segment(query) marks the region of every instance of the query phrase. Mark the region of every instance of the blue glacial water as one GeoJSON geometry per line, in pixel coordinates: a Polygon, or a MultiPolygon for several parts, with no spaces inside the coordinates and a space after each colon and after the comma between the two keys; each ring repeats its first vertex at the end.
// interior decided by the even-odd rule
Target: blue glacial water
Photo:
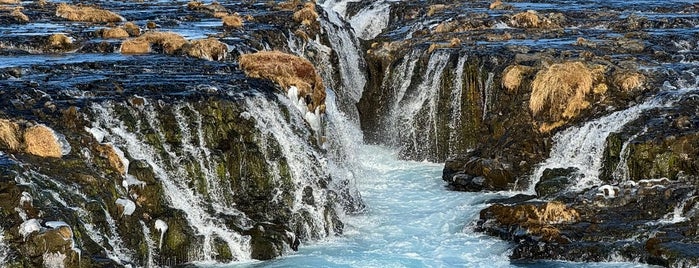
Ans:
{"type": "Polygon", "coordinates": [[[299,251],[273,261],[228,265],[222,267],[443,267],[650,267],[640,264],[615,262],[611,263],[571,263],[567,262],[511,263],[508,257],[511,245],[504,241],[472,231],[481,209],[487,206],[484,202],[489,199],[503,197],[510,193],[469,193],[449,191],[441,180],[442,164],[398,160],[390,150],[374,146],[364,146],[360,151],[363,166],[357,183],[368,208],[364,214],[344,217],[345,231],[343,236],[301,246],[299,251]]]}

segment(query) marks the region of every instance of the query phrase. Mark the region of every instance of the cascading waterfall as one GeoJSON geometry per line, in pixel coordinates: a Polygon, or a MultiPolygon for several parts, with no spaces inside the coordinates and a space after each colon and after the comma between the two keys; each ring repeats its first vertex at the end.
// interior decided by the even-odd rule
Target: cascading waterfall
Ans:
{"type": "Polygon", "coordinates": [[[422,144],[436,144],[437,140],[428,140],[431,139],[436,139],[438,135],[438,127],[435,119],[439,97],[441,89],[440,84],[441,78],[450,57],[449,53],[445,51],[435,51],[430,57],[421,82],[415,90],[405,95],[403,99],[399,100],[398,116],[395,128],[401,139],[410,141],[415,154],[422,155],[421,151],[423,147],[422,144]],[[428,109],[424,114],[428,117],[422,123],[430,124],[429,134],[419,133],[425,130],[420,128],[417,116],[424,109],[428,109]]]}
{"type": "MultiPolygon", "coordinates": [[[[451,102],[451,118],[449,123],[449,127],[450,131],[449,140],[450,144],[454,144],[460,140],[458,133],[461,126],[461,114],[463,85],[464,73],[464,68],[465,64],[468,59],[468,54],[463,54],[465,55],[461,55],[457,63],[456,69],[454,71],[454,83],[452,91],[450,96],[451,102]]],[[[455,146],[449,146],[449,155],[454,155],[461,152],[454,151],[455,146]]]]}
{"type": "MultiPolygon", "coordinates": [[[[115,117],[114,104],[108,103],[102,105],[96,104],[91,107],[96,116],[94,126],[108,131],[105,139],[111,141],[114,145],[124,149],[134,159],[142,160],[149,164],[162,184],[165,196],[172,207],[183,211],[190,226],[196,231],[198,235],[203,236],[205,242],[201,245],[200,252],[193,253],[190,257],[196,260],[211,261],[214,256],[211,246],[212,236],[219,237],[227,243],[233,256],[239,260],[250,260],[249,237],[245,237],[230,229],[216,216],[204,209],[207,203],[204,198],[191,189],[187,188],[189,178],[186,171],[179,163],[180,157],[164,142],[165,138],[160,129],[160,125],[156,117],[156,111],[151,107],[144,109],[143,114],[133,109],[129,109],[129,113],[135,118],[146,118],[145,126],[145,130],[156,132],[166,154],[161,154],[151,145],[144,142],[144,136],[127,130],[126,123],[115,117]]],[[[192,146],[189,140],[182,140],[183,147],[192,146]]],[[[225,208],[225,204],[217,204],[225,208]]],[[[236,209],[228,207],[232,210],[236,209]]]]}
{"type": "Polygon", "coordinates": [[[571,127],[556,134],[553,138],[554,142],[548,159],[538,165],[530,178],[530,182],[527,192],[533,193],[536,185],[546,169],[576,167],[580,178],[571,190],[581,190],[591,186],[603,184],[599,178],[599,173],[602,166],[602,158],[607,138],[611,133],[619,131],[628,123],[640,117],[643,112],[656,107],[669,107],[676,101],[676,97],[694,89],[691,88],[684,88],[676,90],[666,90],[642,103],[597,119],[589,121],[582,125],[571,127]]]}
{"type": "Polygon", "coordinates": [[[368,40],[373,39],[381,33],[388,25],[390,17],[390,5],[388,1],[376,1],[361,10],[355,15],[348,20],[358,37],[364,40],[368,40]]]}
{"type": "Polygon", "coordinates": [[[628,164],[627,162],[630,151],[629,147],[630,143],[634,141],[638,137],[646,132],[647,132],[648,128],[646,126],[641,132],[637,133],[630,137],[627,141],[623,143],[620,153],[620,160],[612,174],[613,178],[617,181],[622,181],[628,179],[629,173],[628,164]]]}
{"type": "Polygon", "coordinates": [[[357,39],[349,28],[345,26],[346,22],[342,20],[339,14],[334,11],[331,3],[322,4],[327,14],[328,20],[321,20],[321,26],[328,35],[331,47],[335,51],[338,58],[338,68],[340,73],[341,83],[341,87],[334,90],[338,97],[340,110],[347,114],[349,119],[358,124],[358,112],[355,106],[359,101],[362,95],[366,82],[366,78],[362,70],[366,64],[361,50],[357,39]]]}
{"type": "Polygon", "coordinates": [[[5,263],[6,260],[9,254],[9,249],[6,243],[5,242],[4,232],[5,232],[1,225],[0,228],[0,263],[5,263]]]}
{"type": "MultiPolygon", "coordinates": [[[[293,203],[292,212],[301,215],[307,215],[312,219],[310,227],[303,223],[305,231],[316,239],[333,234],[333,225],[326,229],[330,233],[324,233],[325,227],[325,209],[333,209],[304,202],[304,195],[308,189],[312,189],[313,200],[318,204],[325,204],[328,198],[317,182],[325,177],[326,168],[323,164],[310,160],[322,158],[308,142],[311,136],[307,129],[300,127],[306,123],[297,113],[289,113],[291,123],[286,121],[278,105],[264,96],[247,96],[244,102],[246,111],[243,117],[254,117],[258,129],[263,133],[263,137],[272,136],[281,148],[282,154],[287,159],[291,175],[294,180],[292,196],[296,199],[293,203]],[[313,156],[308,158],[305,154],[313,156]]],[[[276,156],[268,154],[265,158],[273,169],[272,173],[278,176],[283,171],[275,160],[276,156]]],[[[278,94],[276,98],[290,110],[295,109],[295,105],[284,96],[278,94]]],[[[260,140],[265,153],[272,151],[270,146],[265,139],[260,140]]],[[[281,192],[277,192],[277,197],[281,199],[281,192]]],[[[277,191],[285,191],[280,186],[277,191]]],[[[280,181],[280,177],[275,178],[280,181]]]]}

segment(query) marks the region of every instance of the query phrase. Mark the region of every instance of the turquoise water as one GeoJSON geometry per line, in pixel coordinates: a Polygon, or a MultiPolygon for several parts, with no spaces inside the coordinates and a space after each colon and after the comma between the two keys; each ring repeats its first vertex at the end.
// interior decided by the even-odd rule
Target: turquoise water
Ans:
{"type": "Polygon", "coordinates": [[[511,245],[504,241],[478,233],[473,232],[472,228],[481,210],[487,206],[484,201],[506,195],[495,193],[469,193],[448,191],[441,180],[442,164],[397,160],[392,151],[374,146],[366,146],[359,150],[363,161],[359,177],[363,178],[357,182],[368,209],[361,215],[345,216],[345,232],[343,236],[299,247],[299,251],[273,261],[249,263],[223,267],[443,267],[648,267],[640,264],[622,263],[607,263],[587,264],[560,262],[550,262],[527,264],[511,264],[508,257],[511,245]]]}

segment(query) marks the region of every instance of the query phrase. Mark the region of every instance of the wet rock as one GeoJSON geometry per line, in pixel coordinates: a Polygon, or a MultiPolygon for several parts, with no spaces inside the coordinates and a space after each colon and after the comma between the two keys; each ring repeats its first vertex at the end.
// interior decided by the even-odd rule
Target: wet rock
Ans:
{"type": "Polygon", "coordinates": [[[579,170],[576,168],[569,168],[565,169],[561,168],[559,169],[548,169],[544,170],[543,174],[538,183],[536,184],[535,189],[537,196],[542,198],[547,197],[552,197],[564,191],[571,183],[575,181],[575,173],[579,170]]]}

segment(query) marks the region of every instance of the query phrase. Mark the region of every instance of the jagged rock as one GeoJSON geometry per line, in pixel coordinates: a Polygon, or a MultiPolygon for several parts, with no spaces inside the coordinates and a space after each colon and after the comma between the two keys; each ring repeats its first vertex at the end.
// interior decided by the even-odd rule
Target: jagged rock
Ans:
{"type": "Polygon", "coordinates": [[[565,169],[561,168],[559,169],[548,169],[544,170],[543,174],[535,186],[535,190],[538,197],[551,197],[556,195],[560,193],[568,187],[574,180],[574,174],[579,170],[576,168],[569,168],[565,169]]]}

